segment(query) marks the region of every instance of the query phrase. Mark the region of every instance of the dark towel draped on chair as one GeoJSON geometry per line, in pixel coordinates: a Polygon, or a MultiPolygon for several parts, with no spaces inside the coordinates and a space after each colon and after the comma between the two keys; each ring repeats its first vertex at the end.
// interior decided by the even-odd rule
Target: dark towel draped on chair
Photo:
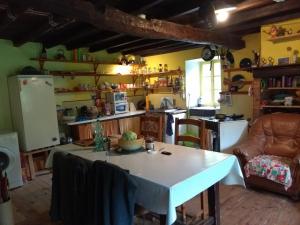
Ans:
{"type": "Polygon", "coordinates": [[[94,221],[93,225],[133,225],[134,210],[135,200],[137,185],[127,172],[119,167],[102,161],[97,161],[93,163],[92,174],[93,179],[91,184],[92,190],[90,196],[94,199],[92,209],[93,209],[91,217],[94,221]]]}

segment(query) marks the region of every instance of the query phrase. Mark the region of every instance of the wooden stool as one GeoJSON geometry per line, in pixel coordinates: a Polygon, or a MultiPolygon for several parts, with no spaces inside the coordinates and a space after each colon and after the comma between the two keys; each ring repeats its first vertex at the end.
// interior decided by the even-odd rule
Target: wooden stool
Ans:
{"type": "Polygon", "coordinates": [[[33,180],[36,176],[36,172],[37,172],[35,168],[34,161],[36,155],[42,155],[43,157],[44,162],[45,162],[51,149],[52,148],[46,148],[44,149],[40,149],[28,152],[20,152],[22,163],[22,169],[25,169],[25,173],[27,181],[28,180],[33,180]]]}

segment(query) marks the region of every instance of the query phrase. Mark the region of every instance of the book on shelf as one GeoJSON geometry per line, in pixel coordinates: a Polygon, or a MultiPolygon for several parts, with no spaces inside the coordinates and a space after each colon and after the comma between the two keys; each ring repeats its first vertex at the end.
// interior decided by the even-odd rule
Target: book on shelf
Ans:
{"type": "Polygon", "coordinates": [[[290,76],[283,76],[280,78],[268,78],[268,87],[271,88],[288,88],[297,87],[296,83],[295,85],[295,79],[297,78],[290,76]]]}

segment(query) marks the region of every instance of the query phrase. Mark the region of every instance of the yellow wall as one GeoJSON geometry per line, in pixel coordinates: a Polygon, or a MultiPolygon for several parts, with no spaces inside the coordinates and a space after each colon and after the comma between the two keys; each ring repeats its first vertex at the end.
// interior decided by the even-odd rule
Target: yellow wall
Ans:
{"type": "MultiPolygon", "coordinates": [[[[183,70],[185,70],[185,61],[187,60],[196,59],[201,57],[201,48],[197,48],[195,49],[187,50],[183,51],[165,54],[155,56],[147,57],[145,59],[148,68],[149,67],[154,68],[154,67],[158,68],[159,64],[163,64],[161,65],[167,64],[169,70],[174,70],[179,68],[179,67],[183,70]]],[[[150,96],[150,100],[153,105],[154,103],[154,107],[159,107],[160,105],[160,100],[162,97],[171,96],[176,100],[176,105],[179,107],[185,107],[185,100],[182,96],[178,94],[174,95],[170,94],[151,94],[150,96]]]]}
{"type": "MultiPolygon", "coordinates": [[[[189,50],[173,53],[147,57],[145,59],[148,65],[148,66],[157,68],[159,64],[168,64],[169,69],[176,69],[179,65],[181,69],[185,69],[185,61],[188,60],[201,58],[201,48],[189,50]]],[[[221,112],[229,114],[244,114],[246,118],[252,118],[252,97],[247,95],[232,95],[233,103],[232,107],[225,106],[221,106],[221,112]]],[[[260,51],[260,33],[245,36],[244,39],[246,43],[246,48],[236,51],[232,51],[235,59],[235,67],[239,67],[239,63],[241,59],[247,57],[253,60],[253,55],[252,50],[260,51]]],[[[176,101],[178,106],[185,107],[185,100],[176,95],[176,101]]],[[[245,72],[236,72],[231,75],[239,74],[243,74],[247,80],[252,80],[252,74],[245,72]]],[[[157,104],[161,101],[157,100],[164,96],[158,94],[150,97],[157,104]]],[[[247,91],[249,86],[245,86],[245,88],[241,91],[247,91]]],[[[227,86],[222,86],[223,90],[227,91],[227,86]]],[[[222,76],[226,76],[228,75],[223,73],[222,76]]]]}
{"type": "MultiPolygon", "coordinates": [[[[270,31],[270,28],[272,24],[268,25],[266,25],[261,27],[261,56],[266,59],[271,56],[274,60],[276,65],[278,61],[278,58],[287,57],[292,58],[292,54],[294,50],[298,50],[300,53],[300,39],[284,41],[282,42],[274,43],[268,40],[270,37],[270,35],[265,33],[270,31]],[[290,51],[286,50],[289,46],[293,49],[290,51]]],[[[293,20],[285,21],[281,23],[277,23],[275,24],[278,28],[278,26],[282,26],[283,28],[292,29],[293,33],[294,34],[300,31],[300,19],[295,19],[293,20]]],[[[298,58],[300,55],[299,53],[298,58]]]]}
{"type": "MultiPolygon", "coordinates": [[[[232,95],[232,106],[226,106],[222,105],[221,108],[221,112],[227,114],[244,114],[245,119],[246,118],[252,118],[252,114],[253,106],[252,96],[244,95],[232,95]]],[[[243,38],[245,40],[246,46],[244,49],[233,51],[232,52],[234,56],[235,62],[234,68],[238,68],[239,66],[240,61],[244,58],[249,58],[252,60],[254,59],[253,50],[260,51],[260,33],[255,33],[257,34],[252,34],[248,35],[243,38]]],[[[231,77],[237,74],[242,74],[246,79],[250,81],[254,79],[253,78],[252,73],[240,71],[236,71],[238,72],[233,72],[231,73],[231,77]]],[[[240,91],[248,91],[249,85],[245,85],[240,91]]],[[[228,90],[228,86],[224,85],[222,86],[223,90],[226,91],[228,90]]],[[[223,77],[228,77],[228,74],[223,72],[223,77]]]]}

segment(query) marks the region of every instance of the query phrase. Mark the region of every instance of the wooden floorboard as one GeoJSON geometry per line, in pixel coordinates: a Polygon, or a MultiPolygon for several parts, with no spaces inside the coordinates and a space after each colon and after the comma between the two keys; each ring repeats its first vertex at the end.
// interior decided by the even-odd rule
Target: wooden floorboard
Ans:
{"type": "MultiPolygon", "coordinates": [[[[220,185],[221,222],[221,225],[300,225],[300,202],[295,202],[286,197],[262,191],[248,190],[240,187],[220,185]]],[[[33,181],[29,182],[22,187],[16,189],[11,192],[14,208],[15,225],[57,225],[57,223],[51,223],[50,219],[48,215],[50,205],[51,191],[51,174],[40,176],[33,181]]],[[[194,213],[199,205],[199,198],[196,198],[186,205],[188,210],[192,215],[194,213]]],[[[157,220],[147,221],[143,224],[158,224],[157,220]]],[[[140,219],[137,219],[137,224],[141,223],[140,219]]]]}

